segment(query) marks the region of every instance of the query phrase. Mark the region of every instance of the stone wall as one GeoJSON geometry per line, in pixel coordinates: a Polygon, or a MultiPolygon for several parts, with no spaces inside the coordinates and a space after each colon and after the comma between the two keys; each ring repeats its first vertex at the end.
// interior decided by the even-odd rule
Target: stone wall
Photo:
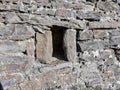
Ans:
{"type": "Polygon", "coordinates": [[[120,90],[120,0],[0,0],[0,82],[4,90],[120,90]]]}

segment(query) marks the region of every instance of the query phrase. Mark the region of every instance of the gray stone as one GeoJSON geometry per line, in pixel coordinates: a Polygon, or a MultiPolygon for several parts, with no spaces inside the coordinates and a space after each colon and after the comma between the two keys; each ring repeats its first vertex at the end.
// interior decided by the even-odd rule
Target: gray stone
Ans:
{"type": "Polygon", "coordinates": [[[84,31],[79,31],[78,41],[79,40],[84,40],[93,39],[93,34],[92,30],[82,30],[84,31]]]}
{"type": "Polygon", "coordinates": [[[91,40],[93,41],[89,40],[91,41],[79,42],[78,43],[78,44],[80,47],[82,51],[96,50],[99,49],[97,50],[103,49],[109,46],[109,40],[91,40]]]}
{"type": "Polygon", "coordinates": [[[35,33],[32,27],[33,26],[28,26],[20,24],[15,24],[15,30],[12,34],[12,35],[7,38],[15,40],[21,40],[28,39],[35,36],[35,33]]]}
{"type": "Polygon", "coordinates": [[[76,62],[76,30],[70,29],[69,29],[65,31],[64,40],[64,50],[66,54],[68,61],[75,62],[76,62]],[[72,37],[72,38],[71,39],[71,37],[72,37]]]}
{"type": "Polygon", "coordinates": [[[94,63],[89,63],[87,68],[83,68],[81,71],[80,76],[81,80],[84,81],[84,82],[86,86],[86,87],[90,88],[91,86],[94,87],[99,86],[97,85],[102,86],[103,83],[102,78],[99,73],[96,67],[96,64],[94,63]]]}
{"type": "Polygon", "coordinates": [[[44,18],[39,17],[39,15],[31,15],[30,18],[30,23],[33,24],[37,24],[45,26],[52,26],[54,22],[52,19],[44,18]]]}
{"type": "Polygon", "coordinates": [[[109,38],[109,34],[107,30],[93,30],[94,36],[94,38],[98,39],[109,38]]]}
{"type": "Polygon", "coordinates": [[[86,13],[86,12],[90,12],[94,10],[94,4],[90,3],[91,4],[86,3],[78,2],[80,3],[77,2],[75,3],[71,3],[69,4],[69,8],[73,8],[73,9],[82,11],[86,13]]]}
{"type": "Polygon", "coordinates": [[[17,23],[21,22],[20,18],[18,17],[16,13],[12,12],[8,12],[8,14],[7,12],[5,18],[6,22],[11,23],[17,23]]]}
{"type": "Polygon", "coordinates": [[[18,15],[21,20],[21,22],[29,22],[29,14],[19,13],[18,14],[18,15]]]}
{"type": "Polygon", "coordinates": [[[114,21],[109,22],[107,21],[101,21],[99,22],[90,22],[89,24],[89,28],[92,29],[103,29],[104,31],[104,28],[109,29],[117,28],[118,27],[118,23],[114,21]]]}
{"type": "Polygon", "coordinates": [[[117,3],[120,4],[120,0],[117,0],[117,3]]]}
{"type": "Polygon", "coordinates": [[[5,21],[3,17],[3,16],[0,15],[0,23],[4,22],[5,21]]]}
{"type": "Polygon", "coordinates": [[[15,81],[12,79],[8,80],[2,81],[2,85],[4,88],[8,87],[15,86],[15,81]]]}
{"type": "Polygon", "coordinates": [[[120,34],[120,30],[118,29],[113,30],[109,31],[109,32],[112,38],[113,35],[114,36],[119,36],[120,34]]]}
{"type": "Polygon", "coordinates": [[[22,3],[24,2],[20,2],[19,7],[19,11],[26,13],[27,13],[29,8],[22,3]]]}
{"type": "MultiPolygon", "coordinates": [[[[73,18],[71,18],[69,22],[72,24],[78,25],[79,27],[78,28],[76,27],[78,29],[85,29],[86,27],[86,22],[81,20],[77,20],[73,18]]],[[[73,27],[73,26],[72,25],[72,27],[73,27]]],[[[74,27],[75,27],[75,26],[74,25],[74,27]]]]}
{"type": "Polygon", "coordinates": [[[78,16],[79,19],[83,19],[96,21],[100,20],[100,13],[88,12],[89,13],[78,12],[77,18],[78,16]]]}
{"type": "Polygon", "coordinates": [[[101,2],[97,3],[97,7],[102,10],[107,11],[113,11],[118,12],[119,11],[119,7],[117,3],[112,2],[108,1],[110,2],[107,1],[105,2],[101,2]]]}
{"type": "Polygon", "coordinates": [[[112,38],[111,36],[110,44],[113,45],[119,45],[120,43],[120,36],[113,36],[112,38]]]}
{"type": "Polygon", "coordinates": [[[56,9],[49,9],[39,8],[36,10],[32,12],[36,14],[45,15],[54,16],[56,11],[56,9]]]}
{"type": "Polygon", "coordinates": [[[1,62],[0,60],[1,65],[0,68],[0,74],[5,73],[8,75],[14,73],[27,72],[32,68],[33,64],[32,65],[33,61],[33,57],[29,56],[23,56],[25,55],[18,56],[21,54],[17,55],[16,53],[16,57],[14,54],[13,56],[8,54],[2,55],[0,53],[0,58],[1,62]]]}
{"type": "Polygon", "coordinates": [[[68,18],[66,17],[71,17],[71,13],[70,10],[68,10],[64,8],[60,9],[57,9],[55,15],[58,16],[68,18]]]}
{"type": "Polygon", "coordinates": [[[36,40],[37,40],[36,49],[37,58],[38,58],[40,62],[46,63],[50,63],[52,58],[53,47],[52,42],[52,32],[51,31],[47,31],[43,34],[39,33],[37,33],[36,40]]]}

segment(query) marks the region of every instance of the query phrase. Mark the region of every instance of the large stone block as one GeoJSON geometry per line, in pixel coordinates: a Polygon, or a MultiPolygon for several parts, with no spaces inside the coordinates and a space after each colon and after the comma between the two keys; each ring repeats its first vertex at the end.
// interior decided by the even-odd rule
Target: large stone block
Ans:
{"type": "Polygon", "coordinates": [[[64,38],[64,50],[67,58],[69,60],[67,61],[76,62],[76,30],[70,29],[69,29],[65,31],[64,38]]]}
{"type": "Polygon", "coordinates": [[[12,74],[14,75],[1,76],[0,80],[1,84],[4,89],[5,90],[17,90],[13,88],[15,88],[16,85],[17,87],[17,84],[22,82],[23,81],[22,78],[21,74],[12,74]]]}
{"type": "Polygon", "coordinates": [[[93,39],[93,31],[91,30],[82,30],[84,31],[79,31],[78,38],[78,40],[84,40],[93,39]]]}
{"type": "Polygon", "coordinates": [[[72,69],[70,68],[62,68],[62,69],[51,71],[46,73],[42,75],[41,74],[41,79],[29,81],[30,82],[25,82],[20,84],[21,90],[47,90],[52,89],[53,90],[57,88],[55,87],[59,87],[61,90],[65,88],[67,84],[68,85],[72,85],[70,84],[74,83],[74,76],[72,72],[72,69]]]}
{"type": "Polygon", "coordinates": [[[109,38],[109,34],[107,30],[93,30],[94,36],[97,40],[98,39],[109,38]]]}
{"type": "Polygon", "coordinates": [[[82,51],[87,51],[98,50],[96,49],[100,50],[105,48],[109,46],[109,40],[107,39],[103,40],[91,40],[83,42],[78,42],[78,44],[80,47],[82,51]]]}
{"type": "Polygon", "coordinates": [[[0,64],[1,62],[0,70],[0,74],[6,73],[4,74],[8,75],[14,73],[26,72],[30,70],[31,67],[32,69],[33,63],[33,57],[27,56],[22,56],[24,55],[19,56],[15,56],[5,55],[0,55],[0,64]]]}
{"type": "Polygon", "coordinates": [[[21,83],[20,86],[21,90],[42,90],[40,81],[38,80],[32,80],[32,81],[21,83]]]}
{"type": "Polygon", "coordinates": [[[27,26],[24,24],[14,24],[16,25],[12,24],[8,24],[6,25],[2,24],[1,26],[0,24],[0,39],[5,39],[18,40],[23,40],[28,39],[35,36],[35,33],[32,27],[31,26],[27,26]]]}
{"type": "Polygon", "coordinates": [[[16,54],[20,55],[18,54],[22,55],[23,54],[30,56],[34,56],[34,40],[32,39],[28,39],[30,40],[20,41],[16,41],[18,42],[13,41],[5,40],[4,41],[0,40],[0,54],[4,53],[9,54],[18,55],[16,54]]]}
{"type": "Polygon", "coordinates": [[[77,16],[79,19],[83,19],[96,21],[100,20],[100,13],[96,12],[98,13],[94,12],[89,12],[85,13],[83,12],[78,12],[77,16]]]}
{"type": "Polygon", "coordinates": [[[119,45],[120,43],[120,36],[113,36],[112,38],[111,36],[110,44],[113,45],[119,45]]]}
{"type": "MultiPolygon", "coordinates": [[[[86,87],[90,87],[93,86],[91,87],[101,86],[102,88],[103,83],[102,78],[98,72],[96,71],[98,70],[94,71],[88,70],[92,68],[89,67],[89,69],[83,69],[81,73],[81,80],[83,80],[86,86],[86,87]],[[83,70],[84,70],[84,71],[83,72],[83,70]]],[[[96,67],[94,66],[93,66],[94,68],[96,67]]]]}
{"type": "Polygon", "coordinates": [[[21,21],[19,17],[18,17],[16,13],[12,12],[8,12],[7,14],[6,12],[5,19],[7,23],[20,23],[21,21]]]}
{"type": "Polygon", "coordinates": [[[7,73],[5,74],[10,74],[16,72],[16,73],[20,72],[24,72],[30,69],[31,67],[32,69],[34,58],[34,49],[35,51],[34,40],[32,39],[24,41],[22,41],[14,42],[16,41],[11,41],[5,40],[7,41],[1,41],[0,44],[0,65],[1,63],[0,70],[0,74],[7,73]]]}
{"type": "Polygon", "coordinates": [[[104,31],[104,28],[109,29],[117,28],[118,27],[118,23],[115,21],[107,22],[109,21],[101,21],[99,22],[90,22],[89,24],[89,28],[92,29],[103,29],[104,31]]]}
{"type": "Polygon", "coordinates": [[[68,17],[71,17],[71,13],[70,10],[68,10],[64,8],[60,9],[58,9],[56,10],[56,14],[54,15],[61,17],[66,17],[64,18],[68,17]]]}
{"type": "Polygon", "coordinates": [[[69,8],[72,8],[76,10],[82,11],[86,13],[87,12],[95,10],[94,9],[94,5],[92,4],[88,4],[80,2],[78,3],[79,2],[75,3],[71,3],[69,4],[69,8]]]}
{"type": "Polygon", "coordinates": [[[52,45],[53,47],[52,42],[52,32],[51,31],[47,31],[43,34],[39,33],[36,34],[37,45],[36,43],[36,51],[37,57],[40,61],[41,62],[47,63],[51,62],[52,52],[53,52],[53,48],[52,45]]]}

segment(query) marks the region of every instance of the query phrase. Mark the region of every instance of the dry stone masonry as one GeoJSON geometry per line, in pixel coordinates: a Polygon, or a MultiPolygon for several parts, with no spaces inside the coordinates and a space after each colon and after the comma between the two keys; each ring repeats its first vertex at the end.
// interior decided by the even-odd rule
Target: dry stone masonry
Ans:
{"type": "Polygon", "coordinates": [[[1,90],[3,86],[3,90],[120,90],[120,0],[0,0],[0,86],[0,90],[1,90]]]}

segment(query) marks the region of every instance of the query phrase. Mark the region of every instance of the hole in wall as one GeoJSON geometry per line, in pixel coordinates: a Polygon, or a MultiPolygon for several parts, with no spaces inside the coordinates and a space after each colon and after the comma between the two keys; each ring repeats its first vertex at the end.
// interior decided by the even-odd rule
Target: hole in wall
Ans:
{"type": "Polygon", "coordinates": [[[26,50],[22,52],[24,55],[28,55],[27,50],[26,50]]]}
{"type": "Polygon", "coordinates": [[[2,84],[0,82],[0,90],[4,90],[2,84]]]}
{"type": "Polygon", "coordinates": [[[52,57],[54,57],[61,60],[67,61],[65,54],[63,42],[63,40],[66,28],[57,26],[53,26],[51,29],[52,33],[52,39],[53,43],[52,41],[53,45],[53,52],[52,57]]]}

